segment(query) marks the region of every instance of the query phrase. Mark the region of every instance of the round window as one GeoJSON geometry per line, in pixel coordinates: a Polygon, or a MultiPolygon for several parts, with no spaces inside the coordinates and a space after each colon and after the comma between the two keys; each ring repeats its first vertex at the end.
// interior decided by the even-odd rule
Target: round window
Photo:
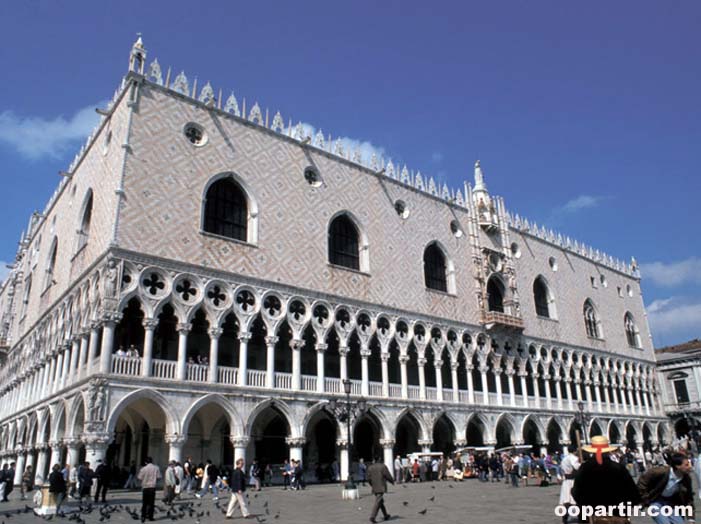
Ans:
{"type": "Polygon", "coordinates": [[[513,242],[510,247],[511,251],[513,257],[517,259],[521,257],[521,253],[520,246],[515,242],[513,242]]]}
{"type": "Polygon", "coordinates": [[[317,187],[321,186],[321,179],[319,173],[313,168],[309,167],[305,169],[304,174],[305,181],[312,187],[317,187]]]}
{"type": "Polygon", "coordinates": [[[395,211],[400,218],[405,219],[409,218],[410,212],[406,204],[403,200],[397,200],[394,204],[395,211]]]}
{"type": "Polygon", "coordinates": [[[198,147],[202,146],[206,144],[208,139],[207,135],[203,128],[199,125],[194,123],[187,123],[184,128],[184,135],[189,142],[193,145],[198,147]]]}

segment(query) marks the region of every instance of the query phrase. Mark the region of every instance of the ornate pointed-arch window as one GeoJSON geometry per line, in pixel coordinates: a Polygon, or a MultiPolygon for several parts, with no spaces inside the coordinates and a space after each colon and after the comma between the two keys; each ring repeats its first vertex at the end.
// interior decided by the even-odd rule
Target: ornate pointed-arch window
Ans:
{"type": "Polygon", "coordinates": [[[503,285],[499,279],[495,277],[489,279],[487,286],[487,299],[489,311],[504,313],[504,290],[503,285]]]}
{"type": "Polygon", "coordinates": [[[204,221],[203,226],[203,231],[238,240],[247,241],[248,204],[246,196],[240,185],[230,176],[216,181],[208,188],[205,199],[204,221]]]}
{"type": "Polygon", "coordinates": [[[542,317],[551,318],[552,316],[550,310],[550,295],[548,287],[543,278],[539,276],[534,280],[533,288],[535,307],[537,315],[542,317]]]}
{"type": "Polygon", "coordinates": [[[587,299],[584,304],[583,312],[586,332],[589,337],[596,338],[601,338],[600,323],[593,304],[591,300],[587,299]]]}
{"type": "Polygon", "coordinates": [[[624,325],[626,336],[627,341],[629,345],[636,348],[641,348],[639,332],[634,319],[631,313],[627,312],[624,318],[624,325]]]}
{"type": "Polygon", "coordinates": [[[341,214],[332,220],[329,226],[328,235],[328,252],[329,262],[332,264],[356,270],[360,270],[359,241],[359,232],[352,220],[346,214],[341,214]]]}
{"type": "Polygon", "coordinates": [[[89,190],[83,208],[81,219],[80,227],[77,232],[78,239],[76,252],[81,250],[88,242],[92,218],[93,204],[93,195],[92,190],[89,190]]]}
{"type": "Polygon", "coordinates": [[[54,273],[57,256],[58,243],[56,238],[54,238],[50,252],[46,268],[46,272],[44,288],[48,288],[54,281],[54,273]]]}
{"type": "Polygon", "coordinates": [[[423,257],[425,284],[427,288],[445,292],[447,292],[446,263],[445,257],[439,246],[435,242],[428,245],[425,250],[423,257]]]}

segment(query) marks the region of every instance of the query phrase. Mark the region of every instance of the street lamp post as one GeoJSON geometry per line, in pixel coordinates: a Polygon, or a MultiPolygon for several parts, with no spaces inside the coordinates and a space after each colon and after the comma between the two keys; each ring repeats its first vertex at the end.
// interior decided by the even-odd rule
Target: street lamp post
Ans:
{"type": "Polygon", "coordinates": [[[352,478],[351,471],[352,447],[352,439],[351,426],[355,419],[363,415],[367,410],[367,402],[362,398],[355,402],[351,401],[350,397],[351,389],[351,380],[345,379],[343,383],[345,399],[331,399],[328,403],[326,409],[337,418],[340,422],[345,422],[347,429],[347,451],[348,455],[347,466],[347,480],[344,486],[343,495],[343,499],[354,499],[359,498],[357,488],[352,478]]]}
{"type": "Polygon", "coordinates": [[[581,448],[582,443],[586,443],[587,438],[586,435],[586,429],[588,422],[589,417],[584,411],[585,404],[581,400],[577,404],[578,411],[575,414],[575,419],[579,427],[575,433],[577,441],[576,443],[577,445],[580,461],[580,463],[582,459],[582,455],[581,448]]]}

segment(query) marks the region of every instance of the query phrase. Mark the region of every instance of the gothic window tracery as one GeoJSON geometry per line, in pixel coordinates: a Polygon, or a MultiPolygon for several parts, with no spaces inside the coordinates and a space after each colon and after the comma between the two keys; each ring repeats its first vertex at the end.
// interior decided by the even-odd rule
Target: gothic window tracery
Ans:
{"type": "Polygon", "coordinates": [[[550,310],[550,295],[548,287],[543,278],[539,276],[534,280],[533,289],[536,314],[539,316],[547,318],[552,318],[550,310]]]}
{"type": "Polygon", "coordinates": [[[54,239],[47,264],[46,271],[46,275],[44,288],[48,288],[54,281],[54,277],[53,277],[57,256],[58,243],[56,237],[54,239]]]}
{"type": "Polygon", "coordinates": [[[600,323],[593,304],[588,298],[585,302],[583,312],[586,332],[589,337],[596,338],[602,338],[601,336],[600,323]]]}
{"type": "Polygon", "coordinates": [[[89,238],[92,217],[93,203],[93,195],[92,190],[89,190],[83,208],[81,219],[80,227],[77,233],[78,235],[78,242],[76,252],[81,250],[87,243],[89,238]]]}
{"type": "Polygon", "coordinates": [[[624,325],[626,336],[627,341],[629,345],[636,348],[640,348],[640,341],[639,332],[635,323],[635,321],[631,313],[627,312],[624,318],[624,325]]]}
{"type": "Polygon", "coordinates": [[[488,280],[487,286],[488,310],[501,313],[504,313],[504,291],[503,286],[498,278],[492,277],[488,280]]]}

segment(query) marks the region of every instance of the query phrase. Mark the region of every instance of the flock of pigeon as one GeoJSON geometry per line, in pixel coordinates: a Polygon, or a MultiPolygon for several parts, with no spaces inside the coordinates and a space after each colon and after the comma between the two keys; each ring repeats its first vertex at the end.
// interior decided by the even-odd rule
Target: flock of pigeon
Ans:
{"type": "MultiPolygon", "coordinates": [[[[140,504],[115,504],[95,505],[88,503],[87,505],[81,504],[59,511],[56,515],[41,516],[45,521],[55,520],[65,520],[67,524],[94,524],[94,516],[101,524],[110,520],[114,514],[127,514],[133,521],[141,521],[140,504]]],[[[226,507],[217,500],[212,502],[213,506],[210,510],[202,506],[205,502],[196,500],[190,501],[177,501],[167,506],[156,504],[155,511],[158,515],[155,520],[165,520],[176,521],[186,519],[190,520],[193,524],[200,524],[203,517],[212,517],[212,512],[226,514],[226,507]]],[[[26,505],[22,509],[0,512],[1,524],[13,524],[9,521],[16,515],[34,514],[33,507],[26,505]]],[[[273,515],[266,499],[261,506],[263,514],[254,515],[258,523],[262,524],[271,518],[276,521],[281,516],[278,510],[273,515]]],[[[249,508],[257,503],[253,499],[258,498],[258,493],[253,493],[249,499],[249,508]]],[[[423,517],[430,509],[426,506],[416,512],[423,517]]],[[[410,501],[405,500],[400,503],[407,509],[411,506],[410,501]]],[[[427,498],[427,502],[435,503],[436,495],[427,498]]],[[[358,507],[358,511],[363,511],[364,507],[358,507]]],[[[406,484],[402,484],[401,488],[407,488],[406,484]]],[[[453,488],[452,484],[448,484],[447,488],[453,488]]],[[[435,485],[431,485],[431,489],[436,489],[435,485]]]]}

